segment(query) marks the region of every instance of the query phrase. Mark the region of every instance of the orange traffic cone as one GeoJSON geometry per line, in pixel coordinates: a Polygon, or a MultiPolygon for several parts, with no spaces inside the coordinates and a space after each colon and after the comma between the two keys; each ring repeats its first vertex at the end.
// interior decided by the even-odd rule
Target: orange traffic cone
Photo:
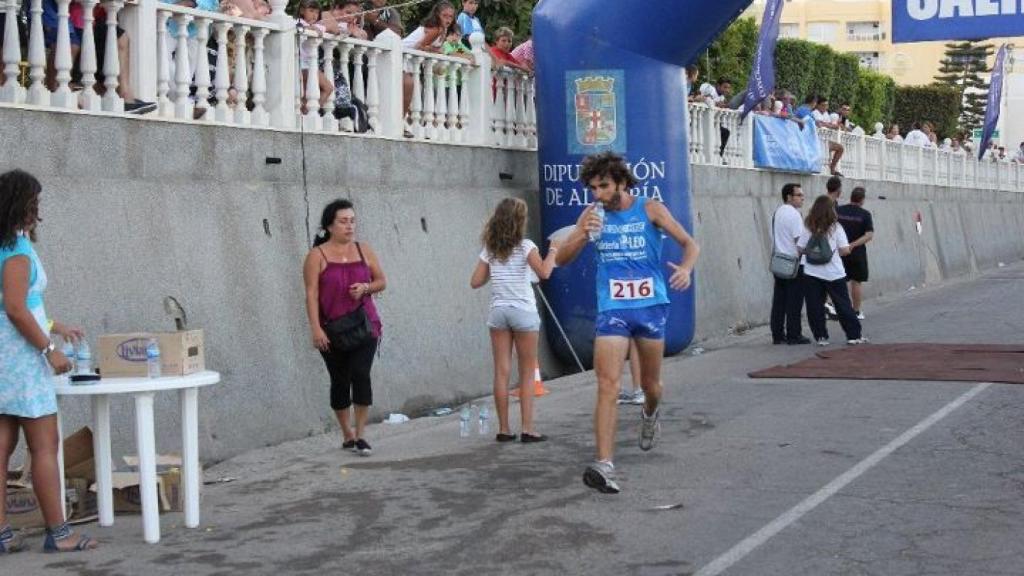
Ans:
{"type": "MultiPolygon", "coordinates": [[[[544,387],[539,367],[539,365],[535,368],[534,377],[533,389],[535,397],[546,395],[550,392],[544,387]]],[[[519,397],[521,391],[517,388],[511,392],[511,396],[519,397]]]]}

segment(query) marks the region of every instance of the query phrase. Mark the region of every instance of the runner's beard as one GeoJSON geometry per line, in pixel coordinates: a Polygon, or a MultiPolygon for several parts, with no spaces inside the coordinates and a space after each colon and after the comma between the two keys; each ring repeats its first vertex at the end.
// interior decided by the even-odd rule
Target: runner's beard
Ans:
{"type": "Polygon", "coordinates": [[[621,208],[623,191],[616,190],[613,195],[608,201],[604,202],[604,206],[606,210],[617,211],[621,208]]]}

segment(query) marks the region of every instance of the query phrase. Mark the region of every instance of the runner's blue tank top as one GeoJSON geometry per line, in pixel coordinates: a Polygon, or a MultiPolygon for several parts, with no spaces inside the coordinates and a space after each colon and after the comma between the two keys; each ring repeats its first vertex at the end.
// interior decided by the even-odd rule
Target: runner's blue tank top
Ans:
{"type": "Polygon", "coordinates": [[[598,311],[640,308],[669,303],[661,262],[662,233],[649,219],[645,209],[647,198],[635,197],[632,205],[628,210],[606,212],[601,237],[597,244],[598,261],[596,278],[598,311]]]}

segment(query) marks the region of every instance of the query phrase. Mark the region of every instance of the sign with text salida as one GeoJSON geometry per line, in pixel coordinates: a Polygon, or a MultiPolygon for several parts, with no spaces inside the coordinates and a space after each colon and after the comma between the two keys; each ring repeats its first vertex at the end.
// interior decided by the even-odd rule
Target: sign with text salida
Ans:
{"type": "Polygon", "coordinates": [[[893,26],[892,36],[895,43],[943,40],[978,40],[990,38],[1024,36],[1024,4],[1019,0],[892,0],[893,26]]]}

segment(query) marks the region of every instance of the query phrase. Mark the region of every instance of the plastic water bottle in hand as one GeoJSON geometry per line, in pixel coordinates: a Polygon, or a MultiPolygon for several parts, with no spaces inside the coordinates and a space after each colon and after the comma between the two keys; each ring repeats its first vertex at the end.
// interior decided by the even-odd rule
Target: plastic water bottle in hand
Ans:
{"type": "Polygon", "coordinates": [[[159,378],[161,375],[161,355],[158,343],[155,338],[150,338],[146,348],[147,374],[149,378],[159,378]]]}
{"type": "Polygon", "coordinates": [[[83,338],[78,344],[75,356],[75,369],[77,374],[93,374],[93,359],[89,345],[83,338]]]}
{"type": "MultiPolygon", "coordinates": [[[[605,218],[605,210],[602,202],[595,202],[594,207],[593,214],[599,217],[601,221],[601,227],[603,229],[605,218]]],[[[602,233],[602,229],[596,230],[588,230],[588,237],[590,242],[597,242],[600,238],[602,233]]]]}
{"type": "Polygon", "coordinates": [[[71,363],[71,367],[70,374],[76,374],[75,364],[76,360],[75,356],[76,354],[75,348],[73,344],[70,340],[65,340],[62,345],[61,351],[64,355],[71,363]]]}
{"type": "Polygon", "coordinates": [[[478,428],[478,433],[481,435],[485,435],[489,434],[489,411],[488,406],[485,405],[480,407],[479,413],[478,428]]]}

